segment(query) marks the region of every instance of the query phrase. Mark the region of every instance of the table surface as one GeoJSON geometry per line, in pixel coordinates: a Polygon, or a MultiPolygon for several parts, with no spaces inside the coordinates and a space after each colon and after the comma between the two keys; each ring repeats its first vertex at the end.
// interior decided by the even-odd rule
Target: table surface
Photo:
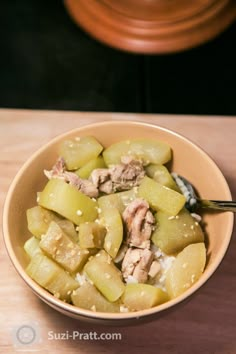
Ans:
{"type": "MultiPolygon", "coordinates": [[[[181,354],[236,354],[236,308],[235,304],[236,284],[236,260],[235,256],[236,236],[234,231],[232,242],[222,264],[204,287],[187,303],[178,310],[150,323],[128,327],[116,327],[96,326],[68,318],[52,309],[36,297],[17,274],[8,257],[1,236],[0,259],[0,325],[0,352],[4,354],[30,350],[45,353],[128,353],[132,351],[136,353],[181,354]],[[29,325],[36,329],[36,340],[31,346],[21,346],[16,339],[16,332],[25,325],[29,325]],[[121,336],[121,340],[86,340],[86,334],[95,331],[99,334],[104,333],[110,336],[115,333],[121,336]],[[83,339],[59,339],[58,333],[77,335],[78,331],[84,335],[83,339]]],[[[7,191],[12,179],[23,163],[35,150],[55,136],[70,129],[94,122],[108,120],[132,120],[150,122],[173,130],[182,134],[201,146],[216,162],[224,174],[229,184],[234,199],[236,199],[236,146],[235,142],[236,118],[225,117],[149,115],[102,113],[91,113],[19,110],[9,110],[1,109],[0,114],[0,209],[2,209],[7,191]]]]}

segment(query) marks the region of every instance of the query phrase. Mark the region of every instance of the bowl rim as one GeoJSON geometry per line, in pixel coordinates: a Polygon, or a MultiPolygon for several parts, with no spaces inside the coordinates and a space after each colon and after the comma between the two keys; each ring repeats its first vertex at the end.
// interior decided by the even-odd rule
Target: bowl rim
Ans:
{"type": "Polygon", "coordinates": [[[206,158],[208,162],[214,167],[221,178],[224,188],[229,200],[232,200],[232,198],[229,186],[223,174],[216,163],[204,149],[190,139],[181,134],[167,128],[151,123],[147,123],[143,121],[121,120],[103,120],[105,121],[95,123],[85,124],[58,135],[51,139],[45,144],[44,144],[31,155],[20,168],[11,183],[6,196],[3,209],[3,238],[8,255],[13,265],[17,272],[25,282],[38,297],[49,305],[58,310],[69,315],[73,315],[74,318],[95,319],[105,321],[113,320],[117,322],[137,319],[159,314],[169,309],[175,305],[185,301],[204,285],[211,277],[219,266],[225,256],[231,240],[234,222],[234,214],[228,211],[228,218],[227,229],[224,234],[228,235],[224,240],[216,261],[211,266],[210,270],[204,272],[198,281],[194,285],[179,296],[160,305],[144,310],[133,312],[113,313],[95,312],[77,307],[58,299],[42,287],[29,277],[15,255],[14,248],[11,242],[8,227],[8,218],[10,205],[14,190],[19,180],[24,172],[32,162],[37,157],[51,146],[67,137],[87,130],[93,128],[95,132],[94,136],[96,136],[96,127],[101,127],[106,125],[115,126],[119,125],[144,127],[164,132],[170,135],[174,136],[188,144],[189,144],[206,158]]]}

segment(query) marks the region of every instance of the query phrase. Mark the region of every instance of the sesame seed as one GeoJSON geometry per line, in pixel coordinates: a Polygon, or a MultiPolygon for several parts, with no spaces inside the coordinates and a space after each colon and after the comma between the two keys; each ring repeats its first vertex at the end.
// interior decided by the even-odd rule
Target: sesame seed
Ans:
{"type": "Polygon", "coordinates": [[[75,141],[80,141],[82,139],[79,137],[75,137],[75,141]]]}
{"type": "Polygon", "coordinates": [[[201,217],[200,215],[195,213],[191,213],[191,216],[198,222],[200,222],[202,218],[201,217]]]}
{"type": "Polygon", "coordinates": [[[77,210],[76,213],[78,216],[82,216],[83,212],[81,210],[77,210]]]}
{"type": "Polygon", "coordinates": [[[170,216],[169,215],[168,220],[172,220],[175,219],[175,216],[170,216]]]}
{"type": "Polygon", "coordinates": [[[169,190],[171,189],[163,185],[163,187],[162,185],[163,189],[169,190]]]}
{"type": "Polygon", "coordinates": [[[193,230],[194,229],[194,225],[192,225],[189,227],[193,230]]]}
{"type": "Polygon", "coordinates": [[[96,306],[94,304],[91,308],[92,311],[96,312],[96,306]]]}
{"type": "Polygon", "coordinates": [[[49,196],[49,197],[53,197],[54,195],[54,193],[50,193],[49,196]]]}
{"type": "Polygon", "coordinates": [[[143,291],[141,291],[140,295],[142,298],[145,294],[145,292],[143,291]]]}
{"type": "Polygon", "coordinates": [[[88,277],[88,282],[92,285],[94,285],[94,282],[90,279],[88,277]]]}
{"type": "Polygon", "coordinates": [[[56,240],[60,240],[62,237],[62,235],[60,234],[56,236],[55,239],[56,240]]]}
{"type": "Polygon", "coordinates": [[[106,249],[109,250],[110,250],[112,245],[111,241],[107,241],[106,245],[106,249]]]}
{"type": "Polygon", "coordinates": [[[177,216],[174,218],[179,219],[179,215],[175,215],[177,216]]]}
{"type": "Polygon", "coordinates": [[[184,234],[184,237],[187,238],[188,236],[188,234],[184,234]]]}
{"type": "Polygon", "coordinates": [[[73,256],[77,253],[76,252],[74,249],[70,252],[71,256],[73,256]]]}
{"type": "Polygon", "coordinates": [[[128,308],[123,305],[121,305],[120,308],[120,312],[123,313],[130,311],[128,309],[128,308]]]}
{"type": "Polygon", "coordinates": [[[184,268],[186,268],[188,264],[187,263],[183,263],[182,268],[186,269],[184,268]]]}
{"type": "Polygon", "coordinates": [[[67,295],[70,295],[71,294],[71,290],[69,290],[68,292],[67,290],[67,295]]]}
{"type": "Polygon", "coordinates": [[[190,287],[190,283],[186,283],[186,285],[185,283],[183,287],[185,288],[189,288],[190,287]]]}
{"type": "Polygon", "coordinates": [[[111,277],[112,276],[108,273],[105,273],[105,277],[106,279],[110,279],[111,277]]]}

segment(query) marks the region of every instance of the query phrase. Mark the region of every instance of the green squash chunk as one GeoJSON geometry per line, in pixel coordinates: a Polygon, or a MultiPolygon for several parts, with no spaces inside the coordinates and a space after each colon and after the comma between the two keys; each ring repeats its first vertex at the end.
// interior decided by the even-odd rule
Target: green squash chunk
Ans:
{"type": "Polygon", "coordinates": [[[62,218],[51,210],[48,210],[38,205],[29,209],[26,211],[27,217],[28,228],[31,233],[35,236],[40,239],[42,234],[46,233],[50,223],[53,221],[57,222],[59,226],[63,229],[63,231],[67,233],[67,235],[71,237],[72,239],[77,240],[78,236],[74,225],[71,221],[62,218]]]}
{"type": "Polygon", "coordinates": [[[94,169],[103,168],[107,167],[102,156],[99,156],[94,159],[93,159],[88,162],[83,166],[74,172],[79,176],[79,177],[84,179],[88,179],[90,175],[94,169]]]}
{"type": "Polygon", "coordinates": [[[193,285],[200,277],[204,270],[206,262],[206,249],[204,243],[196,243],[188,246],[181,252],[177,256],[171,267],[167,272],[166,277],[166,288],[168,293],[171,298],[174,298],[180,295],[193,285]]]}
{"type": "Polygon", "coordinates": [[[145,169],[147,176],[153,179],[157,182],[165,186],[178,192],[180,192],[180,190],[173,178],[166,167],[166,166],[163,165],[151,164],[147,166],[146,165],[145,169]]]}
{"type": "Polygon", "coordinates": [[[125,140],[127,141],[122,141],[115,143],[111,145],[103,151],[103,156],[106,166],[108,167],[112,165],[119,164],[121,161],[121,157],[126,155],[127,157],[130,146],[130,140],[125,140]]]}
{"type": "Polygon", "coordinates": [[[63,141],[59,149],[59,155],[63,157],[65,161],[68,170],[75,170],[81,167],[87,163],[91,160],[95,158],[102,152],[103,148],[101,144],[93,137],[89,136],[84,137],[77,137],[73,139],[63,141]]]}
{"type": "Polygon", "coordinates": [[[88,222],[80,224],[79,229],[79,243],[80,247],[84,249],[91,248],[102,248],[103,246],[104,240],[106,233],[106,228],[103,226],[95,222],[88,222]]]}
{"type": "Polygon", "coordinates": [[[185,197],[181,194],[175,191],[164,186],[159,183],[148,177],[144,177],[138,189],[138,195],[147,201],[153,209],[157,210],[161,210],[171,215],[177,215],[181,209],[182,209],[186,202],[185,197]]]}
{"type": "Polygon", "coordinates": [[[156,215],[157,226],[155,230],[152,235],[152,239],[153,243],[161,249],[164,253],[169,254],[174,254],[179,252],[188,245],[193,243],[204,242],[204,234],[201,227],[197,221],[193,218],[187,209],[183,208],[177,216],[173,217],[161,211],[157,212],[156,215]]]}
{"type": "Polygon", "coordinates": [[[72,278],[68,273],[52,260],[46,256],[41,254],[36,254],[31,260],[29,264],[26,269],[27,274],[40,285],[56,296],[62,300],[70,301],[70,295],[73,291],[79,287],[79,283],[72,278]]]}
{"type": "Polygon", "coordinates": [[[135,187],[130,190],[122,192],[119,192],[103,196],[98,198],[98,204],[101,209],[106,208],[117,208],[121,214],[129,204],[136,198],[137,194],[137,188],[135,187]]]}
{"type": "Polygon", "coordinates": [[[24,249],[26,253],[27,253],[30,258],[33,258],[37,253],[43,254],[43,253],[39,246],[39,239],[38,239],[34,236],[33,236],[27,240],[24,245],[24,249]]]}
{"type": "Polygon", "coordinates": [[[107,232],[104,241],[104,246],[103,246],[107,253],[114,259],[116,256],[123,240],[123,224],[121,216],[117,208],[110,208],[104,207],[106,208],[101,208],[101,212],[99,216],[102,224],[106,227],[107,232]]]}
{"type": "Polygon", "coordinates": [[[78,234],[75,228],[75,226],[70,220],[64,219],[59,219],[61,220],[57,220],[56,222],[60,227],[72,240],[77,242],[78,240],[78,234]]]}
{"type": "Polygon", "coordinates": [[[75,306],[93,311],[108,312],[114,313],[115,312],[119,312],[119,308],[120,308],[118,303],[111,303],[96,289],[97,288],[88,282],[87,282],[83,284],[76,290],[74,291],[73,292],[71,296],[72,302],[75,306]]]}
{"type": "Polygon", "coordinates": [[[87,260],[89,256],[89,252],[80,248],[78,244],[72,241],[54,221],[52,221],[48,229],[46,234],[42,236],[40,243],[40,248],[48,255],[58,263],[66,270],[73,273],[73,272],[81,270],[81,269],[87,260]]]}
{"type": "Polygon", "coordinates": [[[88,261],[84,267],[85,272],[89,278],[94,284],[98,290],[102,293],[105,298],[111,302],[114,302],[120,298],[123,293],[125,286],[122,280],[121,272],[119,270],[112,261],[110,256],[104,251],[100,251],[97,255],[93,257],[88,261]]]}
{"type": "Polygon", "coordinates": [[[121,163],[121,157],[129,155],[137,159],[141,159],[145,164],[153,163],[158,164],[163,164],[167,162],[171,159],[171,149],[169,145],[161,141],[156,140],[144,139],[137,139],[133,140],[129,140],[123,141],[113,144],[104,150],[103,154],[104,160],[107,166],[121,163]]]}
{"type": "Polygon", "coordinates": [[[161,304],[169,300],[168,294],[161,289],[148,284],[135,283],[131,283],[126,285],[124,293],[122,297],[122,300],[125,306],[131,311],[137,311],[147,309],[161,304]]]}
{"type": "Polygon", "coordinates": [[[121,141],[117,143],[113,144],[103,151],[103,157],[105,162],[107,166],[118,164],[121,162],[121,157],[126,155],[132,156],[136,159],[141,159],[145,164],[154,163],[159,164],[163,164],[167,162],[171,159],[171,149],[169,145],[161,141],[156,140],[144,139],[136,139],[134,140],[129,140],[121,141]]]}
{"type": "Polygon", "coordinates": [[[42,192],[38,193],[38,201],[39,205],[43,207],[54,211],[68,219],[77,225],[83,222],[90,221],[94,221],[97,217],[97,203],[87,196],[82,193],[73,186],[60,179],[54,178],[49,180],[42,192]]]}
{"type": "Polygon", "coordinates": [[[40,206],[36,206],[31,208],[26,211],[28,227],[28,229],[32,234],[38,238],[40,238],[42,234],[45,234],[47,230],[49,225],[52,220],[57,221],[60,219],[55,213],[40,206]]]}

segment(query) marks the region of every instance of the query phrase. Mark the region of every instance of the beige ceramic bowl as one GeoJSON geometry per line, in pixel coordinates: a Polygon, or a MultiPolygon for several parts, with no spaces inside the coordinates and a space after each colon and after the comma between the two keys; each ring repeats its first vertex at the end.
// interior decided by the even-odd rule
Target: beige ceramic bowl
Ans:
{"type": "Polygon", "coordinates": [[[192,182],[202,197],[214,199],[231,200],[230,190],[220,170],[207,154],[187,139],[169,130],[145,123],[118,121],[113,121],[84,126],[66,133],[57,137],[37,151],[24,165],[16,176],[9,190],[4,207],[3,226],[5,243],[11,260],[19,274],[38,297],[55,309],[73,318],[95,322],[122,324],[137,323],[137,319],[150,319],[159,316],[168,310],[171,310],[188,298],[205,283],[218,267],[224,256],[230,241],[233,224],[233,214],[229,212],[219,213],[204,213],[204,219],[209,242],[208,249],[208,259],[205,271],[201,278],[193,286],[180,296],[166,303],[147,310],[130,313],[100,313],[78,308],[57,299],[37,284],[26,274],[25,269],[28,259],[23,249],[24,242],[28,239],[30,235],[27,229],[26,210],[36,204],[36,193],[42,189],[46,182],[43,172],[44,168],[49,170],[57,158],[58,146],[64,139],[77,136],[94,135],[105,147],[120,140],[141,137],[163,140],[171,145],[173,152],[172,170],[184,176],[192,182]]]}

